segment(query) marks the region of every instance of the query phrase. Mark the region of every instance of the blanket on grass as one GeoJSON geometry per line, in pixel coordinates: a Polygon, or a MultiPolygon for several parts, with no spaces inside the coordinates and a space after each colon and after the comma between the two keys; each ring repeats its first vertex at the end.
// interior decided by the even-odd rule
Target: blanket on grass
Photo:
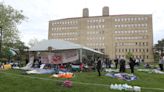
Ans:
{"type": "Polygon", "coordinates": [[[137,79],[137,77],[135,75],[126,73],[109,73],[105,74],[105,76],[109,76],[113,78],[116,78],[128,81],[132,81],[137,79]]]}

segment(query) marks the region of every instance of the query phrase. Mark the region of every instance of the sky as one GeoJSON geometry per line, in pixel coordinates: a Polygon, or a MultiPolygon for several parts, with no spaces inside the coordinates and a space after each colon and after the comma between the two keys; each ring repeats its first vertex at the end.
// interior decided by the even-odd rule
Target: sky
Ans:
{"type": "Polygon", "coordinates": [[[15,9],[19,10],[23,10],[23,15],[24,15],[29,19],[27,19],[21,23],[23,24],[18,25],[18,29],[20,30],[21,34],[21,40],[26,43],[27,46],[29,42],[32,39],[37,39],[40,41],[44,39],[48,39],[48,22],[51,20],[55,20],[64,18],[77,17],[82,17],[82,9],[85,8],[89,8],[89,15],[92,16],[101,16],[102,14],[102,9],[104,6],[108,6],[110,15],[129,14],[152,14],[153,18],[153,41],[155,45],[159,39],[160,40],[164,38],[164,5],[163,7],[164,0],[0,0],[0,2],[3,2],[4,4],[12,6],[15,9]]]}

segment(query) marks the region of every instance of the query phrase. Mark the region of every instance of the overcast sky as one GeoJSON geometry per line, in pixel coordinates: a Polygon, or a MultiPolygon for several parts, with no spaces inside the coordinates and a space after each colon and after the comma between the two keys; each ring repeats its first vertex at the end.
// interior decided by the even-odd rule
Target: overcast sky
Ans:
{"type": "Polygon", "coordinates": [[[37,38],[38,40],[47,39],[48,39],[48,21],[50,20],[54,20],[64,18],[77,17],[81,17],[82,15],[82,9],[85,8],[89,8],[89,15],[92,16],[97,16],[102,15],[102,7],[104,6],[108,6],[110,11],[108,12],[112,15],[123,14],[152,14],[153,16],[153,27],[154,39],[154,43],[158,43],[156,42],[164,38],[164,5],[163,7],[164,0],[0,0],[0,2],[4,2],[5,4],[10,5],[14,8],[18,10],[23,10],[23,15],[24,15],[29,18],[17,27],[19,28],[19,29],[21,33],[21,40],[27,44],[31,38],[32,39],[37,38]]]}

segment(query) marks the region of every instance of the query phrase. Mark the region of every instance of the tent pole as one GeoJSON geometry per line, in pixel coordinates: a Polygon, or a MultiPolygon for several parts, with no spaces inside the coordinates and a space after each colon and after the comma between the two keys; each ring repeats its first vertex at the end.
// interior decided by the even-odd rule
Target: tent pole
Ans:
{"type": "Polygon", "coordinates": [[[80,62],[82,62],[82,48],[80,48],[80,62]]]}

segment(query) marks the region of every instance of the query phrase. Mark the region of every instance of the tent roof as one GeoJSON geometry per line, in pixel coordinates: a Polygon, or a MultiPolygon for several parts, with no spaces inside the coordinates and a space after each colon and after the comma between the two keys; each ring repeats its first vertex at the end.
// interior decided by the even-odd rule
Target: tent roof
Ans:
{"type": "Polygon", "coordinates": [[[29,49],[29,51],[48,51],[48,48],[51,47],[52,47],[52,50],[61,50],[76,49],[83,49],[91,51],[97,53],[102,54],[104,54],[99,51],[97,51],[95,50],[81,45],[66,41],[62,40],[59,40],[53,39],[51,40],[45,40],[38,43],[34,45],[34,46],[29,49]]]}

